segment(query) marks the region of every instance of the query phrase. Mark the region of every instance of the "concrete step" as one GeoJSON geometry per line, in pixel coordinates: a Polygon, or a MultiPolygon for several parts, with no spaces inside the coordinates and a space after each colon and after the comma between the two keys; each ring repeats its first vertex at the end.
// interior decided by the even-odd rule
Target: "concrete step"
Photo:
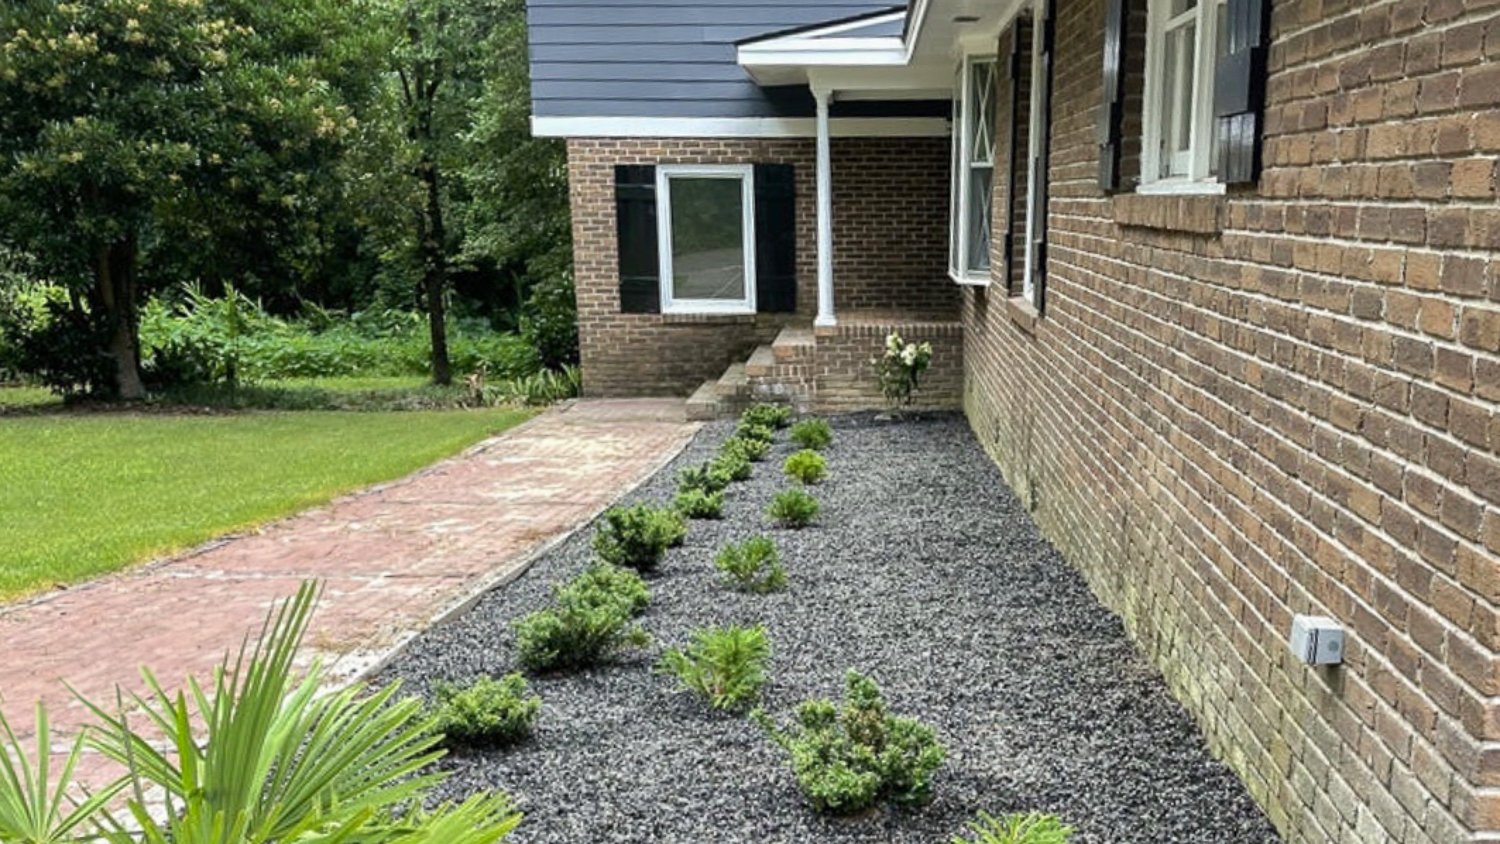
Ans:
{"type": "Polygon", "coordinates": [[[745,363],[736,362],[730,365],[716,383],[716,393],[723,399],[734,399],[748,397],[750,390],[750,385],[745,363]]]}
{"type": "Polygon", "coordinates": [[[777,362],[771,346],[763,345],[756,348],[744,366],[744,373],[751,378],[761,378],[769,376],[773,373],[777,362]]]}
{"type": "Polygon", "coordinates": [[[773,342],[772,349],[774,357],[781,362],[788,362],[804,357],[810,357],[815,348],[816,340],[812,327],[789,327],[782,329],[773,342]]]}
{"type": "Polygon", "coordinates": [[[686,416],[689,421],[709,421],[719,418],[720,412],[720,398],[717,391],[718,383],[715,379],[704,382],[688,399],[686,403],[686,416]]]}

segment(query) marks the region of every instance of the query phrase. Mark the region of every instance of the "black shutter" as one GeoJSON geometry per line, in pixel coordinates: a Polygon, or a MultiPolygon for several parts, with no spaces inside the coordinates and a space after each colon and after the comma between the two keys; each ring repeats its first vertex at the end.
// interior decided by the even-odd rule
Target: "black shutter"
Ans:
{"type": "Polygon", "coordinates": [[[1106,0],[1103,59],[1103,96],[1098,122],[1099,166],[1099,186],[1107,194],[1120,188],[1121,142],[1125,92],[1124,78],[1126,59],[1128,0],[1106,0]]]}
{"type": "Polygon", "coordinates": [[[1261,162],[1262,116],[1266,93],[1270,0],[1228,0],[1226,12],[1227,26],[1227,55],[1220,59],[1216,68],[1214,101],[1218,132],[1220,180],[1228,184],[1252,183],[1258,178],[1261,162]]]}
{"type": "Polygon", "coordinates": [[[1055,47],[1055,30],[1056,0],[1047,0],[1043,7],[1042,32],[1041,78],[1031,83],[1042,86],[1040,100],[1040,114],[1032,116],[1032,120],[1040,120],[1040,148],[1038,155],[1035,204],[1036,222],[1035,228],[1034,306],[1039,315],[1045,312],[1045,293],[1048,274],[1048,217],[1050,201],[1050,153],[1055,47]]]}
{"type": "Polygon", "coordinates": [[[796,199],[794,166],[785,164],[758,164],[754,166],[756,259],[756,299],[758,312],[794,312],[796,308],[796,199]]]}
{"type": "Polygon", "coordinates": [[[659,313],[661,309],[655,166],[648,165],[616,165],[615,171],[620,307],[621,313],[659,313]]]}
{"type": "Polygon", "coordinates": [[[1021,88],[1020,78],[1023,47],[1021,19],[1019,17],[1012,23],[1010,57],[1008,68],[1010,105],[1007,165],[1007,190],[1003,249],[1006,290],[1010,291],[1016,278],[1014,263],[1015,257],[1016,203],[1018,185],[1019,146],[1021,106],[1020,102],[1021,88]]]}

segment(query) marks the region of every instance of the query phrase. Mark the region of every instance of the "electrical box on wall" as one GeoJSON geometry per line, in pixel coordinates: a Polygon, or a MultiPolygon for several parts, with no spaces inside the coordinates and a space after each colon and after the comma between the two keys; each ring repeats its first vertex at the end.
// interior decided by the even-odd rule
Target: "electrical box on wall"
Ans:
{"type": "Polygon", "coordinates": [[[1334,665],[1342,662],[1344,649],[1344,633],[1341,626],[1334,619],[1322,616],[1295,615],[1293,619],[1289,644],[1293,653],[1307,665],[1334,665]]]}

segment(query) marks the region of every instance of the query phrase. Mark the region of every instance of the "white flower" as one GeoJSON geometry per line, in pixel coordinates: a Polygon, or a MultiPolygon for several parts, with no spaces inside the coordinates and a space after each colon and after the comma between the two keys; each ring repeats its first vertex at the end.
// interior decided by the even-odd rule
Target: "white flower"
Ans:
{"type": "Polygon", "coordinates": [[[904,364],[909,367],[915,364],[917,356],[917,351],[916,347],[908,345],[901,353],[901,359],[904,364]]]}

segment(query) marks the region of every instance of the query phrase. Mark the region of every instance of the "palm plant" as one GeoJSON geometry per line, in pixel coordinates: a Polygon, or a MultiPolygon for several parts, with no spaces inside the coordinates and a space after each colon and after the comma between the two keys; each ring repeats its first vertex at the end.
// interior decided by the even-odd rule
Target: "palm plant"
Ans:
{"type": "Polygon", "coordinates": [[[36,760],[30,759],[12,726],[0,712],[0,734],[4,735],[0,748],[0,841],[17,844],[59,844],[84,840],[84,831],[93,829],[93,819],[125,784],[120,781],[80,801],[74,799],[68,793],[73,774],[85,745],[82,734],[75,740],[54,782],[50,762],[51,732],[45,708],[38,704],[36,712],[36,760]]]}

